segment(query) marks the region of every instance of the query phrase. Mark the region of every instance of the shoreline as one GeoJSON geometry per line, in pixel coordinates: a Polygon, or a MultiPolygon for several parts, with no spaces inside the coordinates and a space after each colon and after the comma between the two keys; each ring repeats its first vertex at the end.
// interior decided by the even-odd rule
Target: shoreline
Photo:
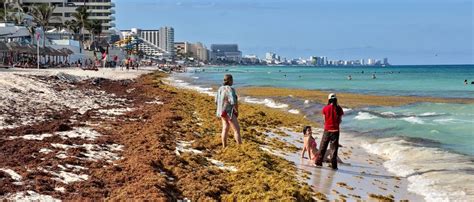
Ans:
{"type": "MultiPolygon", "coordinates": [[[[407,139],[403,137],[399,138],[382,138],[378,141],[376,136],[371,138],[363,138],[356,143],[359,145],[364,144],[364,153],[371,153],[384,159],[380,164],[385,166],[384,171],[390,170],[391,174],[395,173],[400,176],[404,176],[410,180],[410,190],[419,194],[423,194],[426,200],[441,200],[456,199],[460,200],[470,197],[472,193],[468,187],[460,186],[456,186],[462,181],[463,177],[472,180],[470,176],[463,175],[463,170],[474,168],[472,164],[472,157],[447,150],[427,147],[421,142],[415,138],[407,139]],[[414,166],[409,164],[416,163],[413,158],[406,161],[402,161],[396,156],[401,155],[405,158],[411,158],[411,150],[421,153],[431,153],[440,155],[434,156],[430,154],[420,160],[430,166],[430,158],[437,159],[442,161],[449,156],[454,160],[459,167],[459,171],[451,170],[450,166],[435,166],[442,172],[431,174],[432,170],[419,164],[414,166]],[[449,176],[459,183],[435,183],[439,180],[443,181],[444,175],[449,176]]],[[[254,91],[251,97],[245,90],[250,88],[237,88],[238,94],[245,95],[240,97],[244,102],[248,102],[263,105],[288,113],[292,111],[297,111],[299,115],[301,111],[307,111],[303,108],[294,106],[306,106],[306,103],[317,106],[324,103],[320,101],[312,99],[300,99],[309,97],[299,96],[295,96],[300,91],[307,92],[307,90],[297,90],[277,88],[264,88],[266,93],[263,97],[258,91],[254,91]],[[296,104],[291,100],[297,100],[301,100],[296,104]]],[[[202,87],[193,85],[184,81],[179,81],[175,83],[181,87],[191,89],[205,94],[212,95],[213,88],[202,87]]],[[[391,96],[369,96],[363,100],[368,100],[375,105],[380,106],[388,105],[383,103],[386,98],[391,96]]],[[[352,103],[350,106],[355,108],[344,108],[352,113],[362,106],[366,107],[357,103],[352,103]]],[[[434,99],[430,101],[440,101],[450,103],[458,103],[459,99],[451,99],[434,99]]],[[[425,101],[424,98],[408,98],[405,104],[410,103],[416,103],[419,101],[425,101]]],[[[419,121],[407,116],[404,121],[413,121],[416,125],[419,121]]],[[[325,91],[321,91],[319,97],[326,97],[325,91]]],[[[473,99],[462,99],[464,102],[471,103],[473,99]]],[[[436,114],[426,113],[421,116],[434,116],[436,114]]],[[[321,117],[311,117],[312,121],[317,120],[321,117]]],[[[351,96],[363,97],[367,95],[348,95],[351,96]]],[[[375,131],[379,133],[384,131],[375,131]]],[[[428,141],[427,144],[433,144],[428,141]]],[[[302,116],[308,115],[303,113],[302,116]]]]}
{"type": "MultiPolygon", "coordinates": [[[[274,148],[263,147],[263,149],[271,154],[280,156],[291,162],[303,173],[308,177],[304,182],[308,183],[318,195],[324,195],[322,199],[333,200],[340,199],[369,200],[377,197],[388,200],[409,200],[416,201],[423,200],[423,196],[408,192],[408,181],[402,177],[401,178],[389,173],[382,165],[383,159],[372,155],[368,153],[354,142],[354,139],[349,139],[343,138],[347,135],[344,131],[341,135],[341,144],[345,146],[340,151],[341,158],[354,166],[340,165],[339,171],[334,171],[326,168],[326,163],[321,169],[314,166],[308,165],[308,160],[299,158],[302,145],[302,140],[297,139],[302,136],[297,132],[300,128],[294,128],[290,130],[279,131],[277,125],[276,128],[268,128],[267,131],[275,130],[275,133],[267,133],[271,139],[279,139],[299,149],[295,151],[284,151],[274,148]],[[359,156],[367,156],[371,158],[362,158],[359,156]]],[[[284,114],[293,115],[292,113],[280,108],[269,108],[264,102],[244,103],[241,105],[261,106],[284,114]]],[[[317,137],[317,144],[321,138],[322,132],[318,123],[308,120],[311,125],[318,131],[312,136],[317,137]]],[[[178,81],[178,87],[185,88],[197,91],[204,89],[180,85],[178,81]]],[[[294,114],[294,116],[298,116],[305,119],[304,114],[294,114]]],[[[213,96],[209,92],[205,91],[202,94],[213,96]]]]}

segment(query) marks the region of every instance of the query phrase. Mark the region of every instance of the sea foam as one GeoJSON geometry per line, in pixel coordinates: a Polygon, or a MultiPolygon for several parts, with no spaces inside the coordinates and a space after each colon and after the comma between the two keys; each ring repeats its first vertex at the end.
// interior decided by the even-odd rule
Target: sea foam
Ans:
{"type": "Polygon", "coordinates": [[[354,119],[359,120],[368,120],[377,118],[376,116],[369,114],[371,113],[363,112],[358,112],[357,116],[354,117],[354,119]]]}
{"type": "Polygon", "coordinates": [[[362,143],[362,147],[370,153],[376,154],[381,156],[388,160],[384,164],[388,171],[393,173],[399,176],[406,177],[409,182],[408,190],[424,196],[426,201],[469,201],[474,195],[474,175],[471,174],[474,169],[471,158],[463,155],[454,153],[431,147],[426,147],[421,144],[414,143],[400,137],[393,137],[389,138],[383,138],[375,140],[368,140],[362,143]]]}
{"type": "Polygon", "coordinates": [[[275,102],[274,100],[267,98],[261,99],[250,97],[245,97],[244,100],[244,102],[256,104],[259,104],[264,105],[271,108],[287,108],[288,106],[287,104],[275,102]]]}

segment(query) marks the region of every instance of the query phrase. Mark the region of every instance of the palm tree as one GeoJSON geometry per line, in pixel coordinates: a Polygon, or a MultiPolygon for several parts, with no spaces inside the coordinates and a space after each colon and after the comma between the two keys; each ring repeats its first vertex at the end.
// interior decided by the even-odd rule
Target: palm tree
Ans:
{"type": "Polygon", "coordinates": [[[102,24],[100,20],[97,20],[95,19],[90,22],[90,26],[89,29],[93,35],[94,36],[99,36],[99,38],[102,32],[102,24]]]}
{"type": "Polygon", "coordinates": [[[95,19],[90,21],[87,27],[87,29],[91,34],[92,42],[94,49],[97,49],[98,45],[97,41],[95,36],[99,36],[99,39],[102,32],[102,24],[100,20],[95,19]]]}
{"type": "Polygon", "coordinates": [[[78,37],[81,31],[81,28],[80,23],[73,19],[74,20],[69,20],[64,23],[64,24],[69,31],[73,33],[73,39],[75,40],[79,38],[80,37],[78,37]]]}
{"type": "MultiPolygon", "coordinates": [[[[59,19],[61,18],[52,16],[55,6],[50,6],[47,4],[38,4],[40,5],[30,7],[30,13],[33,18],[34,22],[36,22],[38,26],[42,27],[44,31],[44,33],[49,26],[50,19],[51,20],[55,19],[59,19]]],[[[43,47],[45,47],[45,34],[43,34],[43,47]]]]}
{"type": "Polygon", "coordinates": [[[80,33],[82,34],[79,40],[80,40],[80,46],[83,47],[84,38],[84,34],[85,28],[89,26],[90,23],[88,19],[89,15],[88,10],[87,12],[87,7],[83,6],[78,6],[80,7],[76,8],[76,12],[72,14],[72,17],[74,17],[77,24],[80,29],[80,33]]]}

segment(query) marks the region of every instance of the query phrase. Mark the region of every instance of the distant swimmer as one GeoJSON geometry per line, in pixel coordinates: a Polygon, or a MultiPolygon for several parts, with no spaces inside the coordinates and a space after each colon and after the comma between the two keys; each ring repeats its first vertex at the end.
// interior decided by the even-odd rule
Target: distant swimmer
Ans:
{"type": "Polygon", "coordinates": [[[286,73],[284,76],[285,77],[287,77],[286,73]]]}
{"type": "Polygon", "coordinates": [[[372,79],[376,79],[376,75],[374,74],[372,74],[372,79]]]}
{"type": "Polygon", "coordinates": [[[350,74],[347,78],[348,80],[352,80],[352,76],[350,74]]]}
{"type": "Polygon", "coordinates": [[[364,71],[360,72],[363,74],[364,74],[364,71]]]}
{"type": "Polygon", "coordinates": [[[466,80],[464,80],[464,84],[467,85],[468,83],[468,81],[466,80]]]}

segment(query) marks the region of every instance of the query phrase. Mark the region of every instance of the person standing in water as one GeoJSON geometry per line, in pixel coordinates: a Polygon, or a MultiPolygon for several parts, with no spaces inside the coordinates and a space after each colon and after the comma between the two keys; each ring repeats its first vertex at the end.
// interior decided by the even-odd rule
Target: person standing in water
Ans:
{"type": "Polygon", "coordinates": [[[324,121],[324,131],[323,136],[321,140],[319,154],[316,160],[316,166],[322,166],[322,163],[326,154],[327,148],[330,143],[332,150],[331,159],[331,165],[332,169],[338,169],[337,164],[338,163],[337,158],[337,154],[339,146],[339,126],[342,120],[344,113],[342,109],[338,104],[336,94],[332,93],[328,95],[328,104],[322,109],[322,113],[324,121]]]}
{"type": "Polygon", "coordinates": [[[233,83],[233,76],[227,73],[224,77],[224,81],[222,86],[218,90],[216,97],[216,101],[217,107],[216,116],[220,118],[222,122],[222,131],[221,136],[222,144],[224,148],[227,146],[227,134],[230,126],[234,132],[234,137],[237,143],[237,144],[241,144],[240,127],[237,118],[239,113],[238,110],[238,98],[235,89],[232,87],[233,83]]]}

